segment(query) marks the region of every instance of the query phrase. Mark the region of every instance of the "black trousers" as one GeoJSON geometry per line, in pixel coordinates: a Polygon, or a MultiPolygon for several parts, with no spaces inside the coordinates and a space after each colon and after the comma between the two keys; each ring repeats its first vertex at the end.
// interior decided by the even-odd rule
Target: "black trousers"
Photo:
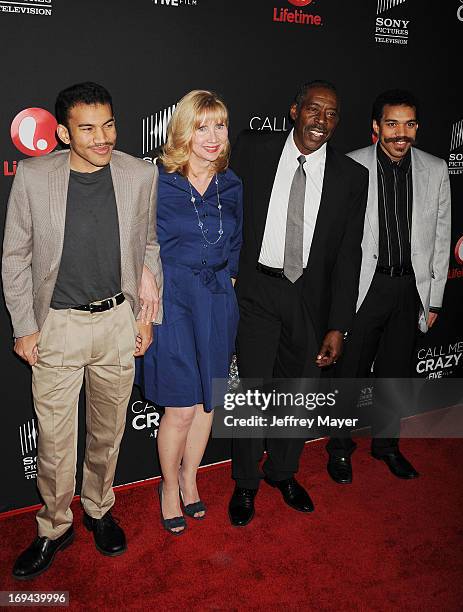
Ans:
{"type": "MultiPolygon", "coordinates": [[[[398,379],[412,377],[412,360],[418,332],[419,299],[414,276],[391,277],[376,272],[369,290],[355,318],[352,333],[345,343],[344,352],[337,365],[337,376],[345,378],[368,378],[373,367],[374,376],[380,379],[398,379]]],[[[373,381],[373,408],[375,412],[374,425],[372,429],[372,452],[380,457],[397,449],[400,435],[400,403],[409,390],[407,381],[373,381]]],[[[343,456],[350,455],[357,445],[351,439],[352,438],[331,438],[327,445],[327,449],[330,454],[343,456]]]]}
{"type": "MultiPolygon", "coordinates": [[[[293,284],[285,278],[274,278],[259,272],[256,284],[251,287],[239,287],[238,298],[240,309],[240,320],[237,338],[237,360],[240,379],[257,378],[269,381],[273,378],[300,378],[306,361],[314,362],[319,348],[311,322],[303,308],[302,289],[302,277],[293,284]]],[[[299,438],[292,439],[276,438],[234,438],[232,445],[232,476],[240,487],[257,489],[259,485],[260,479],[265,475],[276,481],[284,480],[293,476],[298,470],[299,460],[305,441],[299,438]],[[268,456],[262,467],[263,473],[259,470],[259,463],[265,449],[268,456]]],[[[319,373],[318,368],[313,364],[313,377],[318,377],[319,373]]]]}

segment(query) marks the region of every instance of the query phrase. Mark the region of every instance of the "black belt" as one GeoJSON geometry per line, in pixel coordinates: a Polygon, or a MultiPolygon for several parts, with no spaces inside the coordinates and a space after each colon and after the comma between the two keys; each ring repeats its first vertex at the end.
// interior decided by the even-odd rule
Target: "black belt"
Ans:
{"type": "Polygon", "coordinates": [[[107,311],[112,308],[116,305],[120,305],[125,301],[125,297],[123,293],[119,293],[114,297],[84,305],[74,306],[73,305],[72,309],[85,311],[91,312],[90,313],[107,311]]]}
{"type": "Polygon", "coordinates": [[[264,265],[259,262],[258,262],[256,266],[256,269],[261,272],[269,276],[277,278],[285,278],[283,269],[276,268],[272,268],[264,265]]]}
{"type": "Polygon", "coordinates": [[[376,268],[376,272],[390,276],[398,276],[413,275],[414,271],[412,267],[408,266],[379,266],[379,264],[376,268]]]}

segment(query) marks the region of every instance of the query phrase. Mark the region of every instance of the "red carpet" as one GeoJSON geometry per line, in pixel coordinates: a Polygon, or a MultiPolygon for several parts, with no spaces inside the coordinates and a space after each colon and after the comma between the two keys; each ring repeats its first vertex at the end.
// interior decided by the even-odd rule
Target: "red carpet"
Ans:
{"type": "Polygon", "coordinates": [[[400,610],[453,612],[462,609],[463,591],[462,535],[463,485],[463,440],[403,440],[402,448],[424,476],[415,481],[405,482],[394,478],[383,464],[369,457],[367,440],[361,441],[354,457],[354,483],[350,486],[337,485],[330,481],[325,469],[326,453],[321,442],[309,444],[303,454],[299,476],[311,493],[317,510],[311,515],[300,514],[284,505],[279,493],[263,483],[256,501],[256,517],[247,528],[234,528],[229,524],[226,509],[233,485],[228,464],[201,473],[199,480],[200,489],[210,509],[206,521],[189,521],[187,534],[174,538],[161,529],[158,503],[152,483],[118,493],[114,514],[119,517],[128,537],[129,551],[119,558],[105,558],[95,550],[91,536],[82,528],[80,506],[74,503],[77,530],[75,543],[57,557],[51,569],[33,582],[18,583],[9,576],[16,554],[35,536],[35,522],[31,513],[0,520],[0,590],[69,590],[71,610],[149,609],[184,610],[260,610],[383,611],[400,610]]]}

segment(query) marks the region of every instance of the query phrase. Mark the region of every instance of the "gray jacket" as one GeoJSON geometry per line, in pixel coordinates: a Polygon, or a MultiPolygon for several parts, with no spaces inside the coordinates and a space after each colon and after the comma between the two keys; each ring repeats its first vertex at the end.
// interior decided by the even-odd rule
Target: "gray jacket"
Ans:
{"type": "MultiPolygon", "coordinates": [[[[15,336],[19,337],[31,334],[41,329],[49,308],[60,265],[64,236],[68,184],[70,171],[68,151],[59,151],[43,157],[27,159],[19,162],[9,198],[3,246],[2,273],[4,296],[12,321],[15,336]]],[[[163,280],[159,249],[156,233],[156,208],[158,173],[156,166],[118,151],[113,151],[110,166],[114,188],[119,221],[121,260],[121,288],[137,317],[139,309],[138,291],[144,263],[152,271],[156,279],[161,298],[163,280]]],[[[162,322],[161,303],[156,322],[162,322]]]]}
{"type": "MultiPolygon", "coordinates": [[[[429,307],[441,307],[448,271],[451,234],[451,204],[450,185],[447,166],[443,160],[413,147],[411,148],[413,199],[411,234],[411,258],[416,280],[416,284],[421,303],[418,325],[422,332],[426,332],[429,307]]],[[[379,254],[379,229],[377,165],[376,144],[347,154],[353,159],[365,166],[369,171],[369,189],[362,244],[362,260],[357,307],[359,309],[367,293],[373,278],[379,254]]]]}

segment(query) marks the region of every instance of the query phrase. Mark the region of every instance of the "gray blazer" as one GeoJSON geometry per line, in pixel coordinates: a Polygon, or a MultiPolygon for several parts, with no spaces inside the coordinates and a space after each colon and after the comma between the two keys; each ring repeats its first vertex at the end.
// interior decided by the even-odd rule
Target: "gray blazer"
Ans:
{"type": "MultiPolygon", "coordinates": [[[[19,162],[9,198],[4,237],[2,265],[3,290],[7,307],[11,317],[15,336],[19,337],[31,334],[41,329],[48,312],[59,269],[63,246],[68,185],[70,172],[69,151],[58,151],[43,157],[27,159],[19,162]]],[[[119,221],[121,261],[121,288],[137,317],[139,310],[138,290],[144,264],[154,273],[161,296],[163,280],[159,248],[156,233],[156,207],[158,172],[156,166],[118,151],[113,151],[110,166],[114,188],[119,221]]],[[[162,306],[161,302],[156,322],[162,322],[162,306]]]]}
{"type": "MultiPolygon", "coordinates": [[[[413,199],[411,235],[411,258],[416,280],[416,284],[421,303],[418,325],[422,332],[426,332],[429,307],[441,307],[448,271],[451,234],[451,206],[450,185],[447,167],[445,161],[413,147],[411,151],[413,199]]],[[[377,263],[379,246],[378,186],[376,144],[347,154],[352,158],[366,167],[370,175],[367,207],[362,244],[362,260],[357,307],[359,309],[371,284],[377,263]]]]}

